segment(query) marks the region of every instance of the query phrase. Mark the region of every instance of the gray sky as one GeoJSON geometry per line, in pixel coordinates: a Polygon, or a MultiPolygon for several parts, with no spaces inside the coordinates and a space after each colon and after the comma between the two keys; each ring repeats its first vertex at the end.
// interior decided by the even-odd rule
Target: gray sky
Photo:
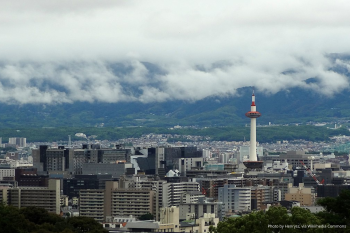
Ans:
{"type": "MultiPolygon", "coordinates": [[[[210,96],[223,96],[234,95],[237,88],[253,85],[260,93],[271,94],[293,87],[301,87],[314,90],[324,95],[330,96],[349,87],[349,78],[328,70],[335,65],[327,56],[333,53],[349,53],[350,23],[350,1],[298,0],[289,1],[273,0],[231,0],[227,1],[187,0],[150,1],[117,0],[62,0],[58,1],[36,0],[22,0],[12,1],[0,0],[0,101],[26,103],[53,103],[83,101],[100,101],[105,102],[134,101],[151,102],[177,99],[194,101],[210,96]],[[129,74],[114,74],[109,67],[110,63],[120,63],[133,68],[129,74]],[[149,62],[158,66],[163,72],[152,76],[142,62],[149,62]],[[306,84],[305,79],[316,78],[319,82],[306,84]]],[[[338,58],[335,64],[349,70],[349,62],[338,58]]]]}

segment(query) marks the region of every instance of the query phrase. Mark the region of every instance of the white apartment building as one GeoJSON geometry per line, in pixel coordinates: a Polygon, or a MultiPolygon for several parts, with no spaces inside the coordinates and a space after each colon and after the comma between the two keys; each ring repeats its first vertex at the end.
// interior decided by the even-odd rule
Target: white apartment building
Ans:
{"type": "Polygon", "coordinates": [[[233,212],[242,211],[246,211],[251,210],[251,187],[236,187],[236,185],[233,185],[225,184],[224,187],[220,187],[218,190],[218,201],[224,203],[223,207],[224,207],[225,212],[231,211],[233,212]]]}
{"type": "Polygon", "coordinates": [[[196,157],[192,158],[179,158],[178,165],[179,163],[179,171],[181,175],[182,176],[186,176],[186,171],[191,170],[193,169],[191,168],[199,168],[203,167],[204,159],[203,157],[196,157]]]}
{"type": "Polygon", "coordinates": [[[163,186],[163,199],[162,197],[163,203],[163,207],[178,206],[181,204],[182,195],[185,193],[189,192],[198,191],[200,190],[200,186],[198,182],[182,182],[178,183],[164,183],[163,186]]]}
{"type": "Polygon", "coordinates": [[[15,177],[15,169],[0,169],[0,180],[3,180],[4,177],[15,177]]]}
{"type": "Polygon", "coordinates": [[[195,192],[189,192],[183,193],[181,199],[181,203],[197,203],[200,198],[204,198],[205,196],[205,195],[198,191],[193,191],[195,192]]]}
{"type": "Polygon", "coordinates": [[[26,147],[26,138],[20,137],[11,137],[13,138],[9,138],[9,144],[15,145],[19,147],[26,147]]]}

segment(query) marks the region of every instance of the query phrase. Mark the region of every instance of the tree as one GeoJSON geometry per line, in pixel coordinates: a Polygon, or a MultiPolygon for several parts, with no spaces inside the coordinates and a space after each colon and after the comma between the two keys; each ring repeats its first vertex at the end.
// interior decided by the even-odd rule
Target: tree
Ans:
{"type": "Polygon", "coordinates": [[[317,216],[322,219],[323,223],[328,223],[332,225],[347,225],[347,227],[350,227],[350,191],[348,190],[343,190],[338,197],[334,198],[328,197],[317,200],[317,204],[322,206],[326,209],[324,210],[326,211],[318,213],[317,216]]]}
{"type": "Polygon", "coordinates": [[[260,211],[256,211],[244,216],[236,218],[227,218],[223,221],[218,224],[217,228],[210,226],[210,233],[231,233],[235,232],[240,233],[250,232],[255,233],[266,232],[264,233],[279,232],[283,233],[302,232],[323,232],[323,229],[315,228],[311,228],[307,226],[314,225],[320,225],[322,221],[309,211],[301,208],[297,207],[292,208],[291,214],[288,214],[287,209],[283,207],[271,207],[267,212],[260,211]]]}
{"type": "Polygon", "coordinates": [[[79,232],[94,233],[108,233],[108,231],[104,229],[102,225],[92,218],[84,217],[78,216],[80,217],[76,217],[68,218],[67,220],[69,225],[70,225],[74,228],[74,232],[81,233],[79,232]]]}
{"type": "Polygon", "coordinates": [[[23,233],[82,233],[80,232],[89,233],[108,233],[108,231],[104,229],[102,225],[93,219],[85,217],[76,217],[64,218],[60,216],[55,214],[49,213],[45,209],[37,207],[27,207],[19,209],[15,207],[2,204],[0,204],[0,232],[23,233]]]}
{"type": "Polygon", "coordinates": [[[33,229],[31,225],[27,219],[20,213],[18,208],[11,206],[7,206],[2,203],[0,203],[0,226],[1,232],[21,233],[30,232],[31,229],[33,229]]]}
{"type": "Polygon", "coordinates": [[[148,214],[141,215],[139,218],[139,220],[153,220],[154,218],[154,216],[150,213],[146,213],[148,214]]]}

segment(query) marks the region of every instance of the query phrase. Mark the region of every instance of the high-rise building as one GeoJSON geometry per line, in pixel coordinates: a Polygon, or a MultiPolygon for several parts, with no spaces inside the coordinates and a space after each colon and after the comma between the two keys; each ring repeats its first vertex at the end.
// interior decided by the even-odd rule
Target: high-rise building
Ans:
{"type": "Polygon", "coordinates": [[[161,180],[155,180],[147,179],[147,178],[136,175],[132,176],[124,176],[120,177],[119,182],[119,188],[126,189],[149,189],[155,192],[154,201],[153,199],[153,204],[155,211],[154,215],[156,220],[159,220],[160,213],[159,212],[160,208],[163,207],[163,187],[166,182],[167,181],[161,180]]]}
{"type": "Polygon", "coordinates": [[[224,208],[225,212],[229,212],[230,211],[234,212],[241,211],[247,211],[251,210],[251,187],[236,187],[236,185],[229,185],[227,184],[223,186],[225,187],[220,187],[219,190],[218,201],[224,203],[224,208]]]}
{"type": "Polygon", "coordinates": [[[155,212],[154,200],[155,192],[150,189],[115,189],[112,194],[112,216],[127,216],[132,215],[136,217],[139,217],[145,214],[150,213],[154,214],[155,212]]]}
{"type": "Polygon", "coordinates": [[[150,189],[128,189],[118,188],[118,182],[111,181],[107,181],[105,189],[92,189],[80,190],[79,206],[80,216],[92,217],[98,221],[102,222],[108,216],[127,216],[132,215],[136,217],[149,213],[155,214],[155,210],[154,201],[155,192],[150,189]]]}
{"type": "Polygon", "coordinates": [[[71,149],[65,149],[62,145],[57,148],[49,148],[49,147],[45,145],[41,145],[38,149],[34,149],[32,150],[33,162],[33,166],[37,168],[38,172],[43,171],[45,172],[54,171],[72,172],[73,168],[73,157],[74,151],[71,149]]]}
{"type": "Polygon", "coordinates": [[[178,162],[179,166],[179,171],[181,175],[181,176],[185,176],[188,174],[186,173],[188,170],[192,170],[192,168],[194,168],[199,169],[203,167],[204,162],[204,158],[202,157],[198,157],[196,158],[180,158],[178,162]]]}
{"type": "Polygon", "coordinates": [[[265,202],[274,202],[276,198],[275,195],[275,191],[274,187],[270,186],[265,186],[259,185],[261,186],[252,186],[251,189],[251,195],[252,203],[251,209],[254,210],[259,210],[263,209],[264,203],[265,202]]]}
{"type": "Polygon", "coordinates": [[[11,137],[13,138],[9,138],[9,144],[15,145],[19,147],[26,147],[26,138],[20,137],[11,137]]]}
{"type": "Polygon", "coordinates": [[[80,190],[79,207],[79,215],[82,216],[94,218],[95,220],[100,222],[104,221],[104,216],[106,203],[109,200],[105,200],[105,192],[107,192],[103,189],[87,189],[85,190],[80,190]]]}
{"type": "Polygon", "coordinates": [[[63,194],[68,196],[70,199],[74,197],[79,197],[79,191],[83,189],[105,189],[105,185],[106,181],[108,181],[112,180],[112,175],[110,174],[97,174],[95,175],[77,175],[76,174],[74,178],[69,178],[63,179],[63,194]]]}
{"type": "MultiPolygon", "coordinates": [[[[102,164],[107,164],[107,165],[120,163],[129,164],[130,162],[130,149],[124,149],[120,148],[114,149],[101,149],[99,145],[83,145],[83,149],[78,149],[64,148],[64,146],[60,146],[57,148],[50,148],[46,145],[42,145],[37,149],[32,149],[33,162],[33,166],[37,168],[40,171],[48,172],[49,171],[65,171],[74,174],[84,174],[83,169],[85,165],[85,175],[87,171],[89,174],[106,173],[106,171],[111,169],[118,170],[115,166],[111,168],[107,166],[105,168],[102,164]],[[90,172],[95,169],[97,173],[90,172]],[[92,166],[93,163],[97,166],[92,166]]],[[[126,166],[128,169],[130,166],[126,166]]]]}
{"type": "Polygon", "coordinates": [[[197,182],[180,182],[178,183],[164,183],[163,186],[163,199],[162,197],[163,203],[163,207],[178,206],[181,204],[181,199],[183,194],[189,192],[197,191],[197,193],[200,189],[199,183],[197,182]]]}
{"type": "Polygon", "coordinates": [[[58,214],[60,213],[60,180],[50,179],[48,187],[20,187],[5,189],[0,189],[0,195],[1,201],[13,206],[20,208],[25,207],[29,207],[34,206],[43,208],[50,212],[58,214]]]}
{"type": "Polygon", "coordinates": [[[202,157],[202,151],[197,150],[197,147],[159,147],[155,148],[148,148],[147,154],[147,158],[142,157],[136,158],[137,163],[141,170],[145,172],[145,174],[156,174],[160,177],[164,177],[166,173],[170,170],[175,169],[179,169],[180,166],[179,161],[180,158],[195,158],[202,157]]]}

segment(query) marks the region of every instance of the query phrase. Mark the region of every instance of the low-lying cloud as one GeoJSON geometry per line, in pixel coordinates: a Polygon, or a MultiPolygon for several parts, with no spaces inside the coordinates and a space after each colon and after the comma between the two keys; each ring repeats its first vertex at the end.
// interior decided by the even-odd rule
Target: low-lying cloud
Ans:
{"type": "Polygon", "coordinates": [[[326,96],[330,96],[349,88],[349,79],[344,73],[349,72],[350,62],[342,56],[329,55],[335,53],[349,54],[347,38],[350,38],[350,2],[302,1],[284,2],[271,0],[265,1],[223,1],[219,3],[210,1],[108,1],[67,1],[51,2],[40,0],[29,1],[1,2],[0,14],[0,101],[7,103],[53,103],[71,103],[78,101],[117,103],[115,102],[138,101],[146,103],[176,100],[196,101],[207,97],[234,96],[239,87],[254,86],[256,90],[267,94],[271,94],[294,87],[299,87],[312,90],[326,96]],[[340,68],[345,72],[334,72],[340,68]]]}

